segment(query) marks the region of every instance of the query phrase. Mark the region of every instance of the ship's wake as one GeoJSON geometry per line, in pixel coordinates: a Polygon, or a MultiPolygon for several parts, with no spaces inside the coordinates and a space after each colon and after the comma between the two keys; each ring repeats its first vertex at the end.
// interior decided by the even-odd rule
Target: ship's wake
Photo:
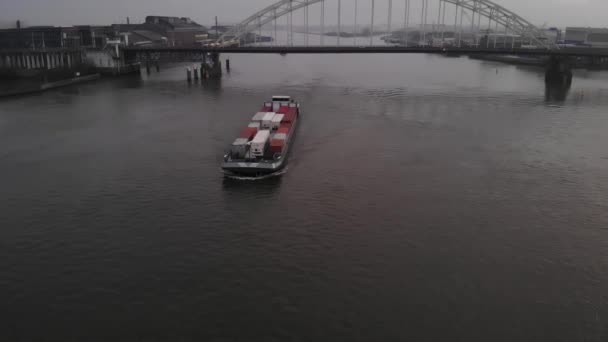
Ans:
{"type": "Polygon", "coordinates": [[[229,179],[241,181],[257,181],[270,179],[278,177],[280,177],[285,174],[286,174],[288,170],[288,166],[287,166],[281,170],[274,173],[269,174],[261,176],[244,176],[224,171],[223,172],[225,177],[229,179]]]}

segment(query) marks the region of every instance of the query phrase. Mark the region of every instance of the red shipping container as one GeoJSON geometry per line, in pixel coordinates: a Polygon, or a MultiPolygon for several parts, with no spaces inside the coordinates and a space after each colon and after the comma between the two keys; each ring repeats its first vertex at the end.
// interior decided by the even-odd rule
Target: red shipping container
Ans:
{"type": "Polygon", "coordinates": [[[272,107],[267,107],[265,106],[261,108],[260,112],[272,112],[272,107]]]}
{"type": "Polygon", "coordinates": [[[289,107],[285,106],[281,106],[277,112],[277,113],[284,114],[288,113],[290,109],[289,107]]]}
{"type": "Polygon", "coordinates": [[[252,140],[258,132],[258,129],[254,127],[247,127],[240,132],[242,133],[238,136],[241,138],[245,138],[249,140],[252,140]]]}
{"type": "Polygon", "coordinates": [[[279,139],[272,139],[270,145],[270,152],[274,154],[275,153],[281,153],[285,144],[285,140],[279,139]]]}
{"type": "Polygon", "coordinates": [[[292,126],[287,126],[283,125],[278,129],[277,133],[280,133],[289,134],[291,127],[292,126]]]}
{"type": "Polygon", "coordinates": [[[290,111],[290,112],[284,114],[284,117],[291,118],[296,118],[297,116],[297,114],[293,112],[290,111]]]}
{"type": "Polygon", "coordinates": [[[285,114],[287,114],[297,116],[298,112],[298,108],[294,107],[289,107],[286,112],[285,114]]]}

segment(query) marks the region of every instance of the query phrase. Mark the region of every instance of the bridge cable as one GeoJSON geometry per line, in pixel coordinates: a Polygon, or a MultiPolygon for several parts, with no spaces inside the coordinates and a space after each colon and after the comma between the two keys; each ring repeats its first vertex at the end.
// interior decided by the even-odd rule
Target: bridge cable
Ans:
{"type": "Polygon", "coordinates": [[[460,21],[459,34],[459,43],[458,47],[462,47],[462,41],[463,25],[463,20],[465,7],[461,7],[460,21]]]}
{"type": "Polygon", "coordinates": [[[459,4],[457,1],[455,4],[455,12],[453,31],[454,45],[456,45],[456,32],[458,24],[458,16],[459,4]]]}
{"type": "Polygon", "coordinates": [[[388,6],[388,14],[387,31],[389,36],[391,35],[392,23],[392,4],[393,6],[392,0],[387,0],[389,1],[388,6]]]}
{"type": "Polygon", "coordinates": [[[406,48],[408,45],[408,28],[409,24],[410,4],[410,0],[405,0],[404,20],[404,44],[406,48]]]}
{"type": "Polygon", "coordinates": [[[490,49],[489,48],[490,38],[491,24],[492,18],[494,11],[493,7],[490,11],[490,15],[488,18],[488,27],[486,37],[486,48],[490,49]]]}
{"type": "Polygon", "coordinates": [[[341,0],[338,0],[338,26],[337,41],[337,45],[340,46],[341,34],[341,0]]]}
{"type": "Polygon", "coordinates": [[[309,44],[309,0],[306,0],[306,4],[305,11],[304,16],[305,14],[305,27],[306,35],[305,42],[307,47],[309,44]]]}
{"type": "Polygon", "coordinates": [[[494,43],[494,47],[496,50],[497,45],[498,31],[499,25],[498,21],[495,21],[495,28],[494,43]]]}
{"type": "Polygon", "coordinates": [[[277,46],[278,46],[278,42],[277,27],[277,11],[275,7],[274,12],[274,45],[277,46]]]}
{"type": "Polygon", "coordinates": [[[325,26],[325,0],[321,0],[321,30],[320,45],[324,45],[325,26]]]}
{"type": "Polygon", "coordinates": [[[425,0],[421,0],[421,6],[420,27],[420,32],[418,45],[420,45],[420,42],[425,40],[424,39],[425,34],[424,27],[424,16],[425,0]]]}
{"type": "Polygon", "coordinates": [[[476,42],[475,25],[475,14],[477,7],[477,1],[474,1],[472,13],[471,22],[471,32],[474,36],[473,37],[473,44],[477,46],[476,42]]]}
{"type": "Polygon", "coordinates": [[[373,44],[374,25],[374,18],[375,4],[375,0],[372,0],[371,14],[371,18],[370,37],[370,46],[374,45],[373,44]]]}
{"type": "MultiPolygon", "coordinates": [[[[443,1],[441,0],[439,2],[438,12],[437,27],[440,28],[441,22],[441,17],[443,1]]],[[[434,26],[433,33],[433,41],[434,41],[436,30],[434,26]]]]}
{"type": "Polygon", "coordinates": [[[353,42],[356,47],[357,43],[357,35],[359,34],[358,29],[358,24],[357,20],[358,16],[358,0],[355,0],[355,10],[354,25],[353,42]]]}
{"type": "Polygon", "coordinates": [[[445,46],[445,20],[447,3],[445,2],[443,2],[442,20],[441,33],[442,45],[445,46]]]}

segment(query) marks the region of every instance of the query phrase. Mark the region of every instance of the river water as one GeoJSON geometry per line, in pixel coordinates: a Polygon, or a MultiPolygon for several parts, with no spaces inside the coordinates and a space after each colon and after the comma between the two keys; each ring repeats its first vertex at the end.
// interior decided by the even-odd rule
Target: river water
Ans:
{"type": "Polygon", "coordinates": [[[464,59],[421,55],[231,55],[232,71],[221,80],[189,85],[182,65],[163,69],[160,73],[102,81],[0,101],[0,303],[2,341],[607,341],[608,332],[608,73],[577,72],[569,94],[546,92],[541,70],[464,59]],[[288,94],[300,101],[304,112],[287,172],[282,176],[257,182],[224,179],[219,168],[224,150],[259,107],[273,94],[288,94]]]}

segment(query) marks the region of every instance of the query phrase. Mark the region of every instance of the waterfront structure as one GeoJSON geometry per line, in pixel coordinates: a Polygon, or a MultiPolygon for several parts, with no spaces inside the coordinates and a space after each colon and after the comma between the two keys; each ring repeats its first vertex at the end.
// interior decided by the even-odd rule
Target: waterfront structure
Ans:
{"type": "Polygon", "coordinates": [[[44,26],[32,26],[34,27],[6,29],[0,30],[0,50],[5,49],[30,49],[32,50],[50,48],[55,48],[74,47],[71,40],[67,40],[67,32],[62,27],[44,26]]]}
{"type": "Polygon", "coordinates": [[[104,26],[82,25],[67,27],[44,26],[22,27],[18,21],[14,28],[0,30],[0,76],[15,77],[26,77],[56,69],[70,70],[85,64],[103,73],[118,74],[138,70],[139,64],[125,61],[122,49],[129,46],[139,47],[193,46],[208,38],[207,29],[188,18],[149,16],[143,24],[117,24],[104,26]]]}
{"type": "Polygon", "coordinates": [[[205,27],[195,22],[189,18],[182,17],[148,16],[142,26],[143,29],[155,32],[165,37],[166,37],[168,45],[173,47],[192,46],[196,45],[209,38],[208,31],[205,27]]]}
{"type": "Polygon", "coordinates": [[[583,45],[593,47],[608,48],[608,28],[574,27],[566,27],[565,42],[566,44],[583,45]]]}
{"type": "Polygon", "coordinates": [[[563,33],[561,29],[552,27],[553,28],[544,29],[544,34],[547,39],[552,43],[556,44],[562,41],[563,39],[563,33]]]}

